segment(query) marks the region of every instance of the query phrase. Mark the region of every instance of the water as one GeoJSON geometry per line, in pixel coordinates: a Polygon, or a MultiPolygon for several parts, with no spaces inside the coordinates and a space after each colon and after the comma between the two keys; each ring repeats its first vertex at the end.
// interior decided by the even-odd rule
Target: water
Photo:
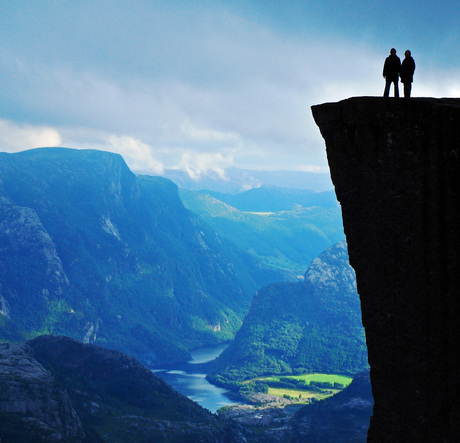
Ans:
{"type": "Polygon", "coordinates": [[[201,348],[191,352],[192,358],[189,362],[167,369],[154,369],[155,374],[165,381],[176,390],[199,404],[214,413],[221,407],[231,405],[242,404],[238,402],[230,399],[228,395],[230,391],[211,384],[205,378],[207,374],[203,371],[205,365],[219,356],[228,345],[218,345],[213,347],[201,348]]]}

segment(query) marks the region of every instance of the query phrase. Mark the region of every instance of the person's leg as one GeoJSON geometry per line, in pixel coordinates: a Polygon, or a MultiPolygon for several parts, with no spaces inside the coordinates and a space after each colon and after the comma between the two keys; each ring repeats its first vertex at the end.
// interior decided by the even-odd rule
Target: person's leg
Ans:
{"type": "Polygon", "coordinates": [[[407,83],[406,85],[405,83],[405,89],[407,86],[407,95],[405,95],[409,98],[411,95],[411,85],[412,85],[411,83],[407,83]]]}
{"type": "Polygon", "coordinates": [[[397,80],[395,81],[394,82],[394,93],[396,98],[399,98],[399,89],[398,80],[397,80]]]}
{"type": "Polygon", "coordinates": [[[388,97],[389,95],[390,88],[391,82],[387,81],[386,82],[385,84],[384,97],[388,97]]]}

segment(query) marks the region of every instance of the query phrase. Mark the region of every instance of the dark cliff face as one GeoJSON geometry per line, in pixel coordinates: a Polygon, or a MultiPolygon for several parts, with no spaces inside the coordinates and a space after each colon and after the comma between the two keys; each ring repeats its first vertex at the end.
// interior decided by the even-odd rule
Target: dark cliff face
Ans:
{"type": "Polygon", "coordinates": [[[458,248],[460,219],[459,202],[460,99],[416,99],[404,100],[362,97],[312,107],[313,115],[325,140],[332,179],[341,205],[351,264],[356,272],[368,348],[372,387],[375,402],[374,413],[368,435],[369,441],[454,441],[459,434],[460,413],[459,340],[460,299],[458,295],[460,272],[458,248]]]}

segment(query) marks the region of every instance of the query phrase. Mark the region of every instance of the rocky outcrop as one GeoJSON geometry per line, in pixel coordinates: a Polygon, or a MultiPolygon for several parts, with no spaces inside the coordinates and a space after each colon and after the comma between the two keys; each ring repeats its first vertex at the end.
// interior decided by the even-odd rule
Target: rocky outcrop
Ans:
{"type": "Polygon", "coordinates": [[[313,115],[325,140],[332,179],[341,205],[351,264],[356,272],[368,348],[372,387],[375,405],[368,436],[369,441],[422,441],[429,442],[454,441],[460,434],[460,374],[459,370],[460,344],[458,337],[460,302],[458,291],[460,284],[459,248],[460,232],[459,189],[460,99],[428,99],[420,98],[405,100],[362,97],[312,107],[313,115]]]}
{"type": "Polygon", "coordinates": [[[66,390],[58,386],[52,373],[46,369],[34,358],[32,349],[27,345],[14,345],[6,343],[0,343],[0,420],[2,424],[1,438],[20,437],[17,433],[20,429],[33,440],[35,435],[36,441],[82,441],[86,437],[80,419],[72,405],[66,390]]]}
{"type": "Polygon", "coordinates": [[[0,196],[0,240],[1,250],[6,260],[2,260],[1,266],[2,276],[9,274],[16,285],[8,285],[11,291],[15,288],[15,296],[19,292],[24,297],[32,298],[33,294],[42,301],[61,296],[68,287],[69,281],[65,273],[54,243],[46,229],[41,222],[37,214],[33,209],[12,204],[7,199],[0,196]],[[37,282],[35,294],[22,291],[24,283],[34,278],[37,282]],[[25,263],[24,272],[18,273],[17,270],[21,263],[25,263]]]}

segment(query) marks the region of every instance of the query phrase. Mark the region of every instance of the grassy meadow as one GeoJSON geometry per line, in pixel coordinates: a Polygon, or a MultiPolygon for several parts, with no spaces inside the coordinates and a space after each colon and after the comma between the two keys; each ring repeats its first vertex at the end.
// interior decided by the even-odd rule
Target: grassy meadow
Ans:
{"type": "Polygon", "coordinates": [[[352,382],[352,377],[336,374],[311,373],[307,374],[287,376],[278,376],[258,377],[251,380],[247,380],[244,384],[251,384],[259,387],[258,391],[263,392],[270,395],[274,395],[294,400],[298,400],[299,403],[308,402],[312,400],[321,400],[335,394],[348,386],[352,382]]]}

